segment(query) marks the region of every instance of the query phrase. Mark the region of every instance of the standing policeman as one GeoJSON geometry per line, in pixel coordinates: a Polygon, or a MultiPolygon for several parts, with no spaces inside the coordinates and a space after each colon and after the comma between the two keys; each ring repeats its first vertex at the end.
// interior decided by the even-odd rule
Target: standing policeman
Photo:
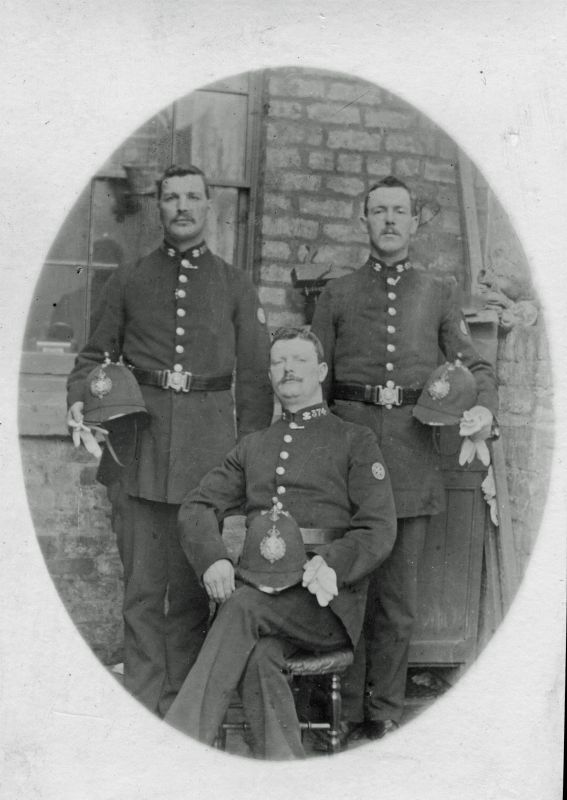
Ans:
{"type": "Polygon", "coordinates": [[[68,380],[68,424],[74,426],[82,420],[88,373],[108,356],[114,362],[121,357],[139,382],[149,417],[149,425],[138,432],[135,447],[120,473],[106,449],[96,478],[109,487],[115,529],[124,570],[124,686],[150,710],[164,715],[197,656],[206,631],[209,609],[207,597],[179,545],[176,524],[178,509],[184,497],[212,467],[221,462],[238,437],[269,424],[272,414],[272,393],[266,378],[269,360],[269,337],[254,287],[242,271],[235,269],[209,250],[203,238],[210,202],[206,178],[199,168],[171,166],[158,182],[158,204],[165,237],[161,247],[132,264],[119,267],[107,283],[97,317],[97,326],[78,358],[68,380]],[[235,366],[234,398],[231,390],[235,366]]]}
{"type": "Polygon", "coordinates": [[[482,440],[489,435],[497,402],[497,389],[492,367],[476,352],[455,295],[456,285],[453,279],[415,268],[408,257],[410,239],[418,228],[418,210],[407,186],[391,175],[372,186],[365,197],[364,218],[370,241],[370,255],[365,265],[353,274],[332,281],[321,294],[311,327],[322,343],[330,368],[327,387],[334,411],[343,418],[372,428],[390,471],[398,520],[397,540],[391,555],[375,573],[370,585],[366,625],[367,644],[366,692],[360,670],[352,675],[353,696],[345,698],[353,723],[361,718],[363,693],[365,697],[365,732],[371,738],[379,738],[396,727],[402,716],[410,639],[417,608],[417,567],[422,550],[429,517],[444,510],[444,486],[430,428],[418,422],[411,412],[427,379],[438,364],[439,347],[450,362],[458,357],[473,373],[477,388],[477,405],[467,411],[466,435],[482,440]]]}

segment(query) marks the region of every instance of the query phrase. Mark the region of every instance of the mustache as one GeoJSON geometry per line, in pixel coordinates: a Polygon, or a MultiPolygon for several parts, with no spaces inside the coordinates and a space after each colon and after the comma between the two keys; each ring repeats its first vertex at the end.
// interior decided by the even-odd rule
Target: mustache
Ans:
{"type": "Polygon", "coordinates": [[[292,373],[287,373],[282,377],[278,383],[279,385],[289,381],[296,381],[300,379],[292,373]]]}

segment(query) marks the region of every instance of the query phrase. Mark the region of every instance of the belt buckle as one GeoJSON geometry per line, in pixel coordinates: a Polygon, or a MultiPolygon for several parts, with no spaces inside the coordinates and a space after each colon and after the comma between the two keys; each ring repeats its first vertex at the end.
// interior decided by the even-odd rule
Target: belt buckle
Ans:
{"type": "Polygon", "coordinates": [[[162,384],[164,389],[171,389],[176,392],[189,392],[191,383],[192,376],[192,372],[177,372],[169,370],[164,370],[164,380],[162,384]]]}
{"type": "Polygon", "coordinates": [[[400,386],[378,386],[378,404],[385,406],[400,406],[402,402],[402,395],[401,397],[402,390],[400,386]]]}

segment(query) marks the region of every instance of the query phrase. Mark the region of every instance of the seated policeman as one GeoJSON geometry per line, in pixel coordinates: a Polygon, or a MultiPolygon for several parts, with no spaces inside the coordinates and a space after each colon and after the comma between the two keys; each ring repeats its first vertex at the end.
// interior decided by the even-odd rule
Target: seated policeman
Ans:
{"type": "Polygon", "coordinates": [[[390,554],[396,534],[396,518],[389,477],[376,441],[368,429],[332,416],[322,398],[321,385],[327,372],[319,339],[305,329],[281,329],[273,335],[269,376],[283,410],[282,417],[268,428],[245,436],[221,465],[207,474],[198,488],[186,497],[179,514],[181,543],[190,563],[201,577],[209,597],[221,605],[196,662],[165,718],[171,725],[204,742],[212,745],[234,689],[239,689],[250,730],[254,755],[259,758],[288,759],[304,756],[293,697],[283,670],[286,657],[298,650],[321,653],[356,644],[361,632],[369,574],[390,554]],[[247,532],[240,564],[235,570],[219,532],[224,517],[240,506],[247,515],[247,532]],[[306,556],[299,527],[325,529],[327,541],[306,556]]]}

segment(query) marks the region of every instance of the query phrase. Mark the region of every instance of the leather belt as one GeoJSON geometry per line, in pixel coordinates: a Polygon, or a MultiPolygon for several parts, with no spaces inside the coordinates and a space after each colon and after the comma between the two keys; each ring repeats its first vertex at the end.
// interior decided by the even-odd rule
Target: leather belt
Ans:
{"type": "Polygon", "coordinates": [[[305,545],[317,545],[326,544],[343,537],[348,530],[347,528],[300,528],[301,534],[305,545]]]}
{"type": "Polygon", "coordinates": [[[414,405],[421,394],[421,389],[405,389],[399,386],[395,386],[391,387],[378,385],[377,386],[357,384],[335,383],[333,387],[333,399],[350,400],[381,406],[391,406],[414,405]]]}
{"type": "Polygon", "coordinates": [[[171,389],[176,392],[205,391],[217,391],[230,390],[232,383],[232,375],[228,375],[212,377],[194,375],[190,372],[176,372],[172,370],[144,370],[130,366],[132,372],[139,384],[154,386],[164,389],[171,389]]]}

